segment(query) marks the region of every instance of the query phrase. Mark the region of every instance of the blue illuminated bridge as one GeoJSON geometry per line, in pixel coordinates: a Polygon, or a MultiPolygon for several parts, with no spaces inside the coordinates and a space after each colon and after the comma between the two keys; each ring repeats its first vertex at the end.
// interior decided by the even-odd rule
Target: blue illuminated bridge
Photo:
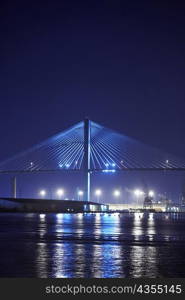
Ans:
{"type": "Polygon", "coordinates": [[[90,178],[92,172],[115,172],[119,171],[170,170],[185,170],[185,160],[147,145],[134,139],[100,125],[92,121],[85,119],[85,120],[55,135],[23,152],[0,163],[0,173],[25,173],[48,172],[71,172],[80,171],[84,173],[84,201],[90,201],[90,178]]]}

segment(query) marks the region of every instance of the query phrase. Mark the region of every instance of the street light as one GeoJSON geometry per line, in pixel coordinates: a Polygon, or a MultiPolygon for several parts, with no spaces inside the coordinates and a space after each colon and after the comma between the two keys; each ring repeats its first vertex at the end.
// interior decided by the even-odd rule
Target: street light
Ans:
{"type": "Polygon", "coordinates": [[[115,190],[113,193],[113,194],[115,197],[119,197],[121,193],[119,190],[115,190]]]}
{"type": "Polygon", "coordinates": [[[78,193],[78,200],[82,200],[82,197],[84,193],[82,190],[79,190],[78,193]]]}
{"type": "Polygon", "coordinates": [[[60,197],[64,195],[64,190],[62,189],[58,189],[56,192],[57,196],[60,197]]]}
{"type": "Polygon", "coordinates": [[[152,191],[149,191],[148,195],[151,197],[155,196],[154,195],[154,191],[150,190],[152,191]]]}
{"type": "Polygon", "coordinates": [[[40,196],[45,197],[46,193],[46,191],[44,190],[42,190],[39,192],[40,196]]]}
{"type": "Polygon", "coordinates": [[[134,194],[138,197],[144,194],[144,192],[138,189],[137,188],[134,192],[134,194]]]}
{"type": "Polygon", "coordinates": [[[97,197],[97,202],[99,202],[100,197],[102,193],[103,192],[99,189],[98,188],[95,192],[95,194],[97,197]]]}

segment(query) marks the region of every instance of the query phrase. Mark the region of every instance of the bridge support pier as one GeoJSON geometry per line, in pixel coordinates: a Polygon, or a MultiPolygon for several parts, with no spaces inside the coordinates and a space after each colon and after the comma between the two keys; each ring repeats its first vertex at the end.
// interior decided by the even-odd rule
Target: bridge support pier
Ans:
{"type": "Polygon", "coordinates": [[[90,144],[91,134],[90,129],[91,131],[90,125],[90,121],[89,119],[85,119],[84,122],[84,178],[85,182],[84,191],[84,201],[90,201],[90,144]]]}

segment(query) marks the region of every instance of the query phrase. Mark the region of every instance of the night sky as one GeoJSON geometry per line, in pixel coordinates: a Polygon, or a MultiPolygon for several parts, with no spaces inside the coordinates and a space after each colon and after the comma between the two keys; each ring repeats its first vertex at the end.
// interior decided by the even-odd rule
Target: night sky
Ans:
{"type": "Polygon", "coordinates": [[[148,1],[42,1],[7,1],[1,1],[0,14],[1,45],[0,50],[0,134],[1,140],[0,155],[1,161],[8,157],[37,143],[83,119],[87,116],[92,120],[149,144],[185,158],[185,124],[184,120],[185,110],[185,6],[182,1],[148,1]]]}

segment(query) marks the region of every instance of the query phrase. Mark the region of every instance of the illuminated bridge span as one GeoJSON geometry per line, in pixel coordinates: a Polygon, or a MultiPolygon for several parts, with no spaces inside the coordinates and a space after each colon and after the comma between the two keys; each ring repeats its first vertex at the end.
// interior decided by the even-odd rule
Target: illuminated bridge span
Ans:
{"type": "Polygon", "coordinates": [[[87,120],[81,122],[62,132],[57,134],[21,153],[7,160],[0,163],[0,173],[11,173],[23,172],[27,173],[42,172],[65,171],[83,171],[85,175],[85,200],[89,201],[90,189],[90,174],[95,171],[99,171],[107,173],[111,172],[131,170],[185,170],[185,160],[179,158],[144,144],[134,139],[119,133],[86,119],[87,120]]]}

